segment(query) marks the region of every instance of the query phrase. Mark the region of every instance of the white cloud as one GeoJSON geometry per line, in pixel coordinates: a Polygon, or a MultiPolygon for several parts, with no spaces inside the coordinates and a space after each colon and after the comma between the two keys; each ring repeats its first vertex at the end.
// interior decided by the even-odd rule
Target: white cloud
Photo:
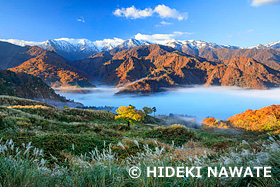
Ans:
{"type": "Polygon", "coordinates": [[[160,24],[165,25],[171,25],[173,23],[162,21],[161,20],[160,24]]]}
{"type": "Polygon", "coordinates": [[[113,12],[114,15],[120,17],[124,17],[133,19],[149,17],[153,15],[153,10],[150,8],[145,8],[144,10],[136,9],[133,5],[132,7],[117,9],[113,12]]]}
{"type": "Polygon", "coordinates": [[[85,19],[82,17],[81,17],[76,20],[79,22],[85,23],[85,19]]]}
{"type": "Polygon", "coordinates": [[[174,31],[176,32],[174,32],[170,34],[156,34],[148,35],[139,33],[135,35],[135,39],[140,40],[144,40],[156,43],[160,43],[165,42],[170,40],[175,39],[180,36],[186,35],[190,35],[194,33],[184,32],[174,31]]]}
{"type": "Polygon", "coordinates": [[[154,10],[154,12],[158,13],[160,17],[165,18],[174,18],[180,20],[180,21],[188,18],[188,14],[189,13],[185,12],[182,13],[176,10],[164,5],[158,5],[154,10]]]}
{"type": "Polygon", "coordinates": [[[158,27],[169,25],[172,25],[173,23],[162,21],[161,20],[160,24],[155,25],[158,27]]]}
{"type": "Polygon", "coordinates": [[[251,4],[251,5],[256,7],[259,6],[267,4],[275,4],[280,3],[280,0],[253,0],[251,4]]]}
{"type": "Polygon", "coordinates": [[[114,15],[120,17],[124,17],[132,19],[143,18],[150,17],[156,15],[157,15],[162,18],[172,18],[180,20],[178,21],[185,20],[188,18],[188,13],[186,12],[180,12],[174,8],[171,8],[167,6],[162,4],[155,7],[154,9],[150,8],[146,8],[142,10],[140,9],[135,8],[135,6],[133,6],[126,8],[120,8],[116,9],[113,13],[114,15]]]}

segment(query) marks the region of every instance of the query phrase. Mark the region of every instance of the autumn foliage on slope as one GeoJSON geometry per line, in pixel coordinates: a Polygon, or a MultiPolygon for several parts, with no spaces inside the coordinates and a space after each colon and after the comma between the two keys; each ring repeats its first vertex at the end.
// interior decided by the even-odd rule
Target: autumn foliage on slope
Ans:
{"type": "Polygon", "coordinates": [[[53,87],[66,87],[70,86],[83,87],[94,87],[86,77],[86,74],[68,65],[66,60],[62,57],[51,51],[46,51],[38,56],[29,60],[14,68],[10,68],[11,71],[18,72],[24,72],[40,78],[50,86],[53,87]]]}
{"type": "Polygon", "coordinates": [[[234,128],[234,129],[247,131],[260,132],[269,132],[280,133],[280,105],[272,105],[258,110],[252,110],[250,109],[240,114],[237,114],[234,116],[229,117],[227,121],[222,121],[214,119],[216,118],[211,117],[204,119],[202,123],[202,129],[206,131],[209,131],[209,129],[217,128],[220,129],[234,128]]]}
{"type": "Polygon", "coordinates": [[[228,122],[223,121],[215,119],[216,118],[210,117],[209,118],[205,118],[202,122],[202,123],[201,127],[203,131],[210,132],[215,132],[217,129],[222,130],[228,130],[230,128],[230,124],[229,126],[228,122]]]}
{"type": "Polygon", "coordinates": [[[243,113],[233,116],[228,119],[228,122],[234,126],[235,127],[244,129],[248,131],[258,131],[262,132],[267,131],[272,131],[279,130],[280,126],[280,105],[270,105],[272,106],[261,108],[263,109],[257,110],[248,110],[243,113]]]}
{"type": "Polygon", "coordinates": [[[257,89],[265,89],[273,87],[279,87],[280,83],[280,71],[275,70],[261,63],[263,61],[257,61],[252,58],[242,57],[238,57],[223,61],[217,60],[209,60],[196,56],[191,56],[176,50],[170,47],[155,44],[146,46],[139,46],[129,50],[125,50],[112,54],[99,53],[87,59],[70,63],[72,65],[93,77],[94,81],[109,85],[113,85],[121,88],[118,93],[120,94],[127,93],[151,93],[163,91],[167,88],[189,85],[205,85],[228,86],[234,86],[257,89]]]}

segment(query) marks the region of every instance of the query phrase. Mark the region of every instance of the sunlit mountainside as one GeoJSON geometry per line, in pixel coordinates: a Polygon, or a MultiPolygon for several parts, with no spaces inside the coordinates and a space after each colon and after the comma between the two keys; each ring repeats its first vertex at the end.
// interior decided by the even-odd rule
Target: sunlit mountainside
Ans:
{"type": "MultiPolygon", "coordinates": [[[[24,72],[39,77],[50,86],[54,88],[61,87],[94,87],[93,83],[108,85],[113,85],[121,89],[120,93],[152,93],[161,91],[167,87],[178,87],[188,85],[209,85],[236,86],[248,88],[261,89],[276,87],[279,85],[279,51],[277,48],[277,42],[272,44],[266,45],[266,49],[243,49],[236,47],[220,45],[198,41],[190,41],[180,42],[174,41],[161,45],[133,39],[129,40],[117,45],[121,40],[116,39],[102,41],[105,46],[110,43],[111,47],[105,49],[104,47],[94,47],[99,50],[89,51],[90,56],[86,59],[75,61],[69,61],[56,53],[60,53],[53,47],[51,51],[44,49],[41,45],[32,47],[28,46],[22,47],[4,42],[1,42],[1,47],[6,50],[1,51],[2,55],[0,60],[2,69],[10,68],[10,70],[17,72],[24,72]],[[178,47],[179,43],[182,47],[178,47]],[[96,52],[104,50],[103,52],[96,52]]],[[[67,51],[71,50],[67,44],[75,46],[75,51],[84,51],[87,47],[92,48],[97,42],[89,44],[83,40],[59,39],[57,45],[60,45],[59,50],[67,51]]],[[[12,40],[7,41],[22,45],[29,44],[22,41],[21,42],[12,40]]],[[[34,45],[39,43],[30,43],[34,45]]]]}

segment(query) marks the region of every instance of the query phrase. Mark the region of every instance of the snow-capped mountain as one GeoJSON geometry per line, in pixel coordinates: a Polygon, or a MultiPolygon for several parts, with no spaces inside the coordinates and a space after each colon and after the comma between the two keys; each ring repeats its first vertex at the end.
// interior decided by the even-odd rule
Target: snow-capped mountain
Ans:
{"type": "Polygon", "coordinates": [[[49,50],[53,50],[55,51],[62,56],[70,60],[76,60],[84,58],[86,58],[90,55],[98,51],[96,45],[92,42],[86,39],[77,39],[59,38],[61,39],[48,40],[44,42],[43,42],[39,45],[38,46],[44,49],[49,50]]]}
{"type": "MultiPolygon", "coordinates": [[[[14,39],[0,39],[0,41],[8,42],[16,45],[23,46],[34,46],[36,45],[44,49],[49,50],[53,50],[62,56],[69,60],[78,60],[86,58],[97,52],[108,51],[114,49],[114,53],[126,49],[131,49],[137,46],[144,45],[149,45],[154,43],[148,41],[133,39],[125,40],[117,38],[92,41],[85,39],[58,38],[60,39],[53,39],[42,42],[27,41],[14,39]]],[[[227,45],[221,45],[214,43],[210,43],[198,40],[173,40],[161,42],[157,44],[165,45],[176,49],[180,51],[187,52],[194,55],[198,55],[200,50],[206,50],[219,48],[236,49],[265,49],[269,48],[274,49],[280,49],[280,41],[279,41],[264,45],[260,44],[256,46],[247,48],[243,48],[235,46],[227,45]]]]}
{"type": "Polygon", "coordinates": [[[143,45],[149,45],[153,44],[147,41],[141,40],[132,39],[130,39],[125,41],[119,45],[115,47],[115,52],[116,52],[126,49],[131,49],[138,46],[143,45]]]}
{"type": "Polygon", "coordinates": [[[280,49],[280,39],[279,41],[273,42],[265,45],[261,44],[256,45],[258,46],[249,47],[249,49],[280,49]]]}
{"type": "Polygon", "coordinates": [[[269,48],[276,49],[280,49],[280,39],[279,41],[267,44],[266,46],[269,48]]]}
{"type": "Polygon", "coordinates": [[[100,51],[106,51],[110,50],[123,43],[124,42],[126,42],[122,39],[116,38],[112,39],[110,39],[98,40],[94,42],[99,52],[100,51]]]}
{"type": "Polygon", "coordinates": [[[196,49],[198,50],[204,48],[221,48],[236,49],[240,49],[240,47],[233,46],[227,45],[221,45],[214,43],[208,43],[203,41],[197,40],[184,40],[186,41],[174,40],[174,39],[162,44],[164,45],[175,48],[176,49],[182,51],[183,46],[184,47],[188,47],[192,49],[196,49]]]}
{"type": "Polygon", "coordinates": [[[42,42],[27,41],[15,39],[0,39],[0,41],[11,43],[15,45],[21,46],[25,46],[29,45],[30,46],[34,46],[42,44],[42,42]]]}
{"type": "Polygon", "coordinates": [[[92,41],[85,39],[58,38],[60,39],[55,39],[49,40],[42,42],[36,42],[20,40],[12,39],[4,40],[6,39],[0,39],[0,41],[3,41],[22,46],[38,46],[44,49],[49,50],[53,50],[62,56],[69,60],[78,60],[86,58],[97,52],[106,51],[112,50],[114,48],[119,51],[126,49],[130,49],[137,46],[144,45],[149,45],[152,43],[145,41],[133,39],[125,40],[117,38],[92,41]]]}
{"type": "Polygon", "coordinates": [[[87,39],[78,39],[64,38],[61,38],[57,39],[53,39],[42,42],[37,42],[27,41],[12,39],[4,40],[6,39],[0,40],[1,41],[3,41],[11,43],[16,45],[23,46],[38,46],[42,48],[43,49],[56,51],[59,54],[67,59],[72,60],[76,60],[83,59],[88,57],[94,53],[102,51],[106,51],[110,50],[124,42],[124,40],[118,38],[110,39],[99,40],[95,41],[91,41],[87,39]]]}

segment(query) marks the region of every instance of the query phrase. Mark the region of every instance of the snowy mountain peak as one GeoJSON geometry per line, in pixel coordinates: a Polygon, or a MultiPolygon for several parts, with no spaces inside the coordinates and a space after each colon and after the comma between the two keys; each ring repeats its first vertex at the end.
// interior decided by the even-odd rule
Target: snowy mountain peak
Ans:
{"type": "Polygon", "coordinates": [[[128,39],[117,46],[115,47],[116,51],[119,51],[125,49],[131,49],[138,46],[143,45],[149,45],[153,44],[147,41],[134,39],[128,39]]]}
{"type": "Polygon", "coordinates": [[[280,39],[279,41],[273,42],[265,45],[261,44],[256,45],[258,46],[249,47],[247,48],[252,49],[280,49],[280,39]]]}
{"type": "Polygon", "coordinates": [[[247,48],[250,49],[263,49],[267,48],[265,45],[259,44],[257,46],[249,47],[247,48]]]}
{"type": "Polygon", "coordinates": [[[174,40],[174,39],[162,44],[175,48],[179,50],[180,49],[183,47],[188,47],[194,49],[198,49],[198,50],[206,47],[211,48],[226,48],[235,49],[239,49],[239,47],[227,45],[221,45],[214,43],[210,43],[199,40],[184,40],[186,41],[174,40]]]}
{"type": "Polygon", "coordinates": [[[272,43],[267,44],[266,47],[274,49],[280,49],[280,40],[272,43]]]}
{"type": "Polygon", "coordinates": [[[19,46],[32,46],[39,45],[43,42],[41,42],[27,41],[15,39],[0,39],[0,41],[11,43],[19,46]]]}
{"type": "Polygon", "coordinates": [[[130,39],[125,41],[124,40],[123,45],[126,45],[128,47],[134,47],[142,45],[150,45],[151,43],[147,41],[134,39],[130,39]]]}
{"type": "Polygon", "coordinates": [[[177,44],[182,44],[182,41],[177,40],[173,39],[166,42],[161,43],[164,45],[170,44],[171,45],[174,44],[172,45],[177,44]]]}
{"type": "Polygon", "coordinates": [[[113,39],[96,40],[95,43],[95,44],[99,52],[100,51],[106,51],[110,50],[124,42],[124,40],[119,38],[115,38],[113,39]]]}
{"type": "MultiPolygon", "coordinates": [[[[53,50],[62,56],[70,60],[77,60],[86,58],[97,52],[108,51],[113,49],[117,52],[126,49],[131,49],[138,46],[143,45],[147,45],[154,44],[148,41],[140,40],[133,38],[125,40],[118,38],[100,40],[92,41],[84,38],[80,39],[66,38],[59,38],[57,39],[50,39],[46,41],[40,42],[28,41],[13,39],[0,39],[0,41],[8,42],[16,45],[23,46],[35,46],[35,45],[47,50],[53,50]]],[[[214,49],[218,48],[237,49],[242,49],[244,48],[227,45],[221,45],[214,43],[210,43],[199,40],[179,40],[171,39],[173,40],[157,42],[158,44],[165,45],[176,49],[180,51],[183,51],[189,48],[196,51],[202,49],[214,49]]],[[[253,47],[246,48],[243,49],[275,49],[280,49],[280,41],[275,42],[264,45],[260,44],[253,47]]]]}

